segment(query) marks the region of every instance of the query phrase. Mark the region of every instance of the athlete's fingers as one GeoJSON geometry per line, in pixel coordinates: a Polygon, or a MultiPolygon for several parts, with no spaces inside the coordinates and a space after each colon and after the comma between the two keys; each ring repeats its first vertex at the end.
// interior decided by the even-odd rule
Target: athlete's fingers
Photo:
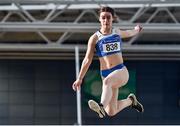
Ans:
{"type": "Polygon", "coordinates": [[[72,87],[74,91],[80,90],[80,88],[82,81],[81,80],[77,80],[73,83],[72,87]]]}
{"type": "Polygon", "coordinates": [[[139,32],[141,32],[143,28],[141,25],[138,25],[139,29],[139,32]]]}
{"type": "Polygon", "coordinates": [[[138,30],[136,31],[141,32],[143,28],[140,24],[139,24],[135,26],[135,30],[138,30]]]}
{"type": "Polygon", "coordinates": [[[77,84],[73,83],[72,87],[75,92],[76,90],[76,85],[77,84]]]}
{"type": "Polygon", "coordinates": [[[80,85],[78,85],[77,88],[77,90],[80,90],[80,85]]]}

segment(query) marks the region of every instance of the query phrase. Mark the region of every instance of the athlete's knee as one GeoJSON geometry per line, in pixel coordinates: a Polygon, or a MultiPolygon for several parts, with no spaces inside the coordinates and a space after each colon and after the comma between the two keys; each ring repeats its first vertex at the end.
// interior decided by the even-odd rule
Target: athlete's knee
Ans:
{"type": "Polygon", "coordinates": [[[107,115],[110,116],[115,116],[116,115],[116,111],[114,109],[110,108],[111,109],[106,110],[107,115]]]}

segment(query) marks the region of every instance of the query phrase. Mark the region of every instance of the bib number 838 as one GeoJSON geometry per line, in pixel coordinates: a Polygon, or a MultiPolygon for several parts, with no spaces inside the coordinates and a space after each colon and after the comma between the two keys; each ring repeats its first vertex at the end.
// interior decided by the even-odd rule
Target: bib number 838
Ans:
{"type": "Polygon", "coordinates": [[[120,44],[116,42],[114,43],[109,43],[104,45],[104,51],[107,52],[119,51],[120,49],[120,44]]]}

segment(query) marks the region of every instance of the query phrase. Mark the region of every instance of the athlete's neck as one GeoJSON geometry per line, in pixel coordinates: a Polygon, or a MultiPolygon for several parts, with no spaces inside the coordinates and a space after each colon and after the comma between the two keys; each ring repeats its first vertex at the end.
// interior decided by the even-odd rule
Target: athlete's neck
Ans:
{"type": "Polygon", "coordinates": [[[106,29],[108,28],[101,28],[100,31],[103,35],[107,35],[112,33],[112,29],[110,28],[106,29]]]}

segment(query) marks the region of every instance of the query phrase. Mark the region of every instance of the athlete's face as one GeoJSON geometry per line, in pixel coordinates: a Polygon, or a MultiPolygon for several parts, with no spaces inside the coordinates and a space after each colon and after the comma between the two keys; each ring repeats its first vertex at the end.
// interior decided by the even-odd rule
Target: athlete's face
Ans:
{"type": "Polygon", "coordinates": [[[101,12],[100,15],[99,20],[101,24],[102,27],[109,27],[107,28],[112,27],[113,17],[111,13],[109,12],[101,12]]]}

